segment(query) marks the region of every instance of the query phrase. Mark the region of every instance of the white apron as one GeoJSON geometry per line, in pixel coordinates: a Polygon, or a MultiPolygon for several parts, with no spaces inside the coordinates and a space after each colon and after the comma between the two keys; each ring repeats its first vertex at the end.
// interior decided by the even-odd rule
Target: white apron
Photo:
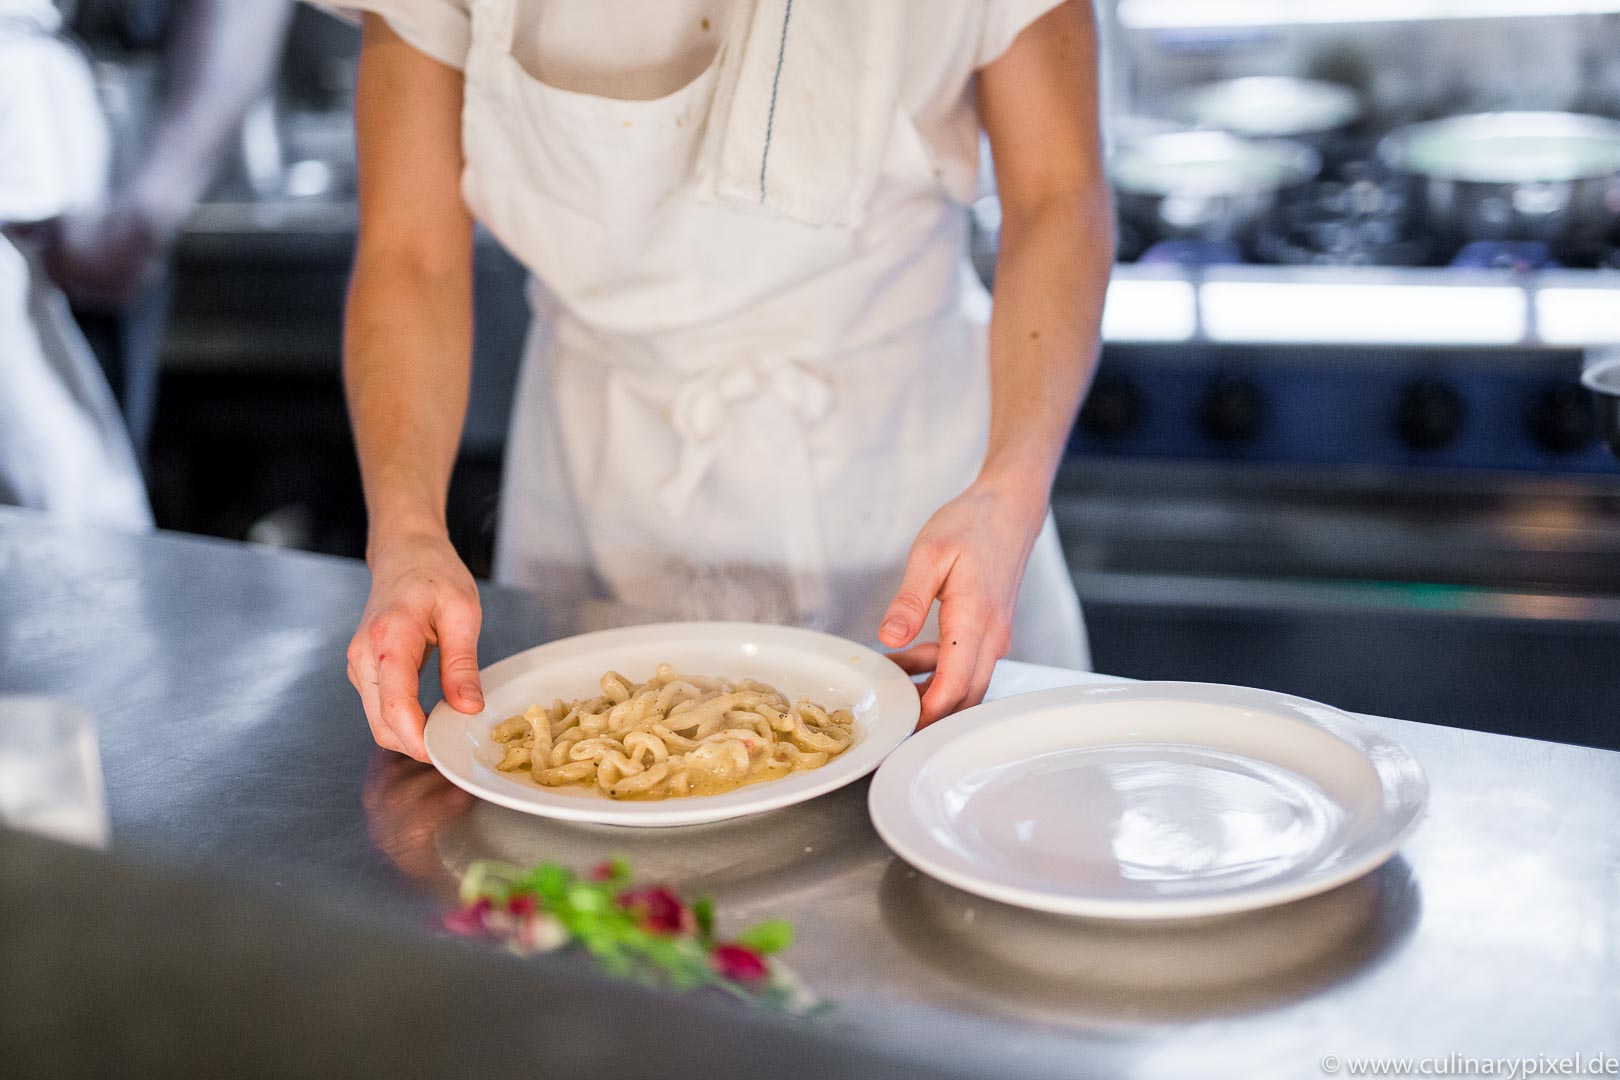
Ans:
{"type": "MultiPolygon", "coordinates": [[[[943,191],[913,122],[898,103],[864,227],[820,228],[700,199],[693,170],[726,50],[695,80],[663,98],[623,101],[570,92],[536,80],[511,53],[516,0],[472,0],[472,42],[465,66],[464,192],[472,210],[535,275],[535,318],[513,413],[497,549],[496,577],[571,608],[601,598],[677,618],[737,618],[811,626],[870,642],[899,583],[910,544],[929,515],[969,485],[982,462],[988,437],[989,397],[985,326],[965,315],[965,299],[984,300],[963,259],[966,212],[943,191]]],[[[1089,660],[1076,597],[1050,519],[1033,551],[1017,606],[1011,655],[1030,661],[1083,668],[1089,660]]]]}

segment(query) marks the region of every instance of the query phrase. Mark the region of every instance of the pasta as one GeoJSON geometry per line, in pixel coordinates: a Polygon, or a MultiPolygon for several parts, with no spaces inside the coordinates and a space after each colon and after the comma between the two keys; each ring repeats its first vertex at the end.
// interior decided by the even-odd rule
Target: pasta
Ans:
{"type": "Polygon", "coordinates": [[[541,786],[595,789],[614,799],[652,799],[713,794],[823,766],[852,743],[854,716],[847,708],[829,711],[803,698],[794,703],[772,686],[750,679],[731,681],[679,673],[666,662],[644,683],[633,683],[613,670],[601,676],[599,697],[564,702],[559,698],[548,708],[536,705],[495,725],[491,736],[504,750],[496,769],[513,773],[527,772],[541,786]]]}

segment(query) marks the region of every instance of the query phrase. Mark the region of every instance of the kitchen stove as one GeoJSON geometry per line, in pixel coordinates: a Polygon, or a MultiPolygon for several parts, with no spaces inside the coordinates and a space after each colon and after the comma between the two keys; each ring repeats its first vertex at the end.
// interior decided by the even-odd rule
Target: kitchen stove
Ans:
{"type": "Polygon", "coordinates": [[[1579,385],[1584,350],[1620,335],[1620,237],[1601,237],[1584,245],[1490,239],[1453,246],[1414,231],[1403,184],[1362,145],[1352,154],[1327,155],[1322,179],[1288,193],[1238,242],[1175,238],[1144,246],[1127,231],[1105,324],[1104,358],[1072,441],[1076,456],[1266,463],[1283,466],[1532,472],[1615,478],[1620,468],[1604,446],[1593,400],[1579,385]]]}
{"type": "MultiPolygon", "coordinates": [[[[1458,716],[1484,717],[1534,677],[1591,689],[1565,661],[1620,627],[1620,461],[1620,384],[1620,189],[1506,173],[1505,183],[1441,176],[1391,136],[1436,119],[1499,114],[1460,128],[1470,138],[1520,124],[1579,138],[1613,131],[1590,115],[1620,119],[1620,22],[1568,25],[1531,18],[1460,23],[1219,29],[1218,13],[1263,8],[1274,17],[1330,5],[1349,13],[1366,4],[1220,4],[1170,4],[1189,19],[1218,19],[1197,41],[1129,28],[1115,35],[1121,75],[1112,85],[1117,113],[1184,118],[1199,89],[1266,73],[1339,82],[1360,94],[1361,115],[1323,138],[1293,130],[1323,161],[1315,180],[1278,186],[1268,208],[1233,230],[1238,257],[1183,243],[1157,247],[1152,216],[1127,212],[1104,316],[1102,360],[1053,494],[1053,511],[1101,665],[1142,677],[1214,679],[1352,702],[1400,692],[1430,696],[1458,716]],[[1443,635],[1509,633],[1513,643],[1487,655],[1443,635]],[[1397,637],[1370,620],[1408,619],[1415,632],[1397,637]],[[1114,612],[1155,610],[1131,629],[1114,612]],[[1335,629],[1319,635],[1300,628],[1305,615],[1335,629]],[[1586,118],[1522,112],[1542,108],[1577,110],[1586,118]],[[1563,90],[1548,91],[1545,75],[1568,76],[1563,90]],[[1616,91],[1599,93],[1599,72],[1616,91]]],[[[1612,708],[1594,713],[1561,736],[1612,745],[1612,708]]],[[[1537,711],[1538,728],[1557,732],[1578,706],[1537,711]]],[[[1115,146],[1155,131],[1117,124],[1115,146]]],[[[1383,4],[1406,15],[1423,3],[1383,4]]]]}
{"type": "MultiPolygon", "coordinates": [[[[1603,625],[1620,610],[1592,599],[1620,594],[1620,464],[1605,444],[1602,416],[1581,372],[1620,340],[1620,244],[1609,236],[1583,249],[1517,241],[1449,245],[1413,230],[1402,185],[1367,159],[1330,160],[1322,179],[1285,197],[1236,245],[1180,239],[1150,246],[1116,269],[1105,317],[1102,359],[1054,495],[1054,510],[1081,596],[1096,611],[1151,595],[1171,597],[1239,638],[1294,607],[1337,613],[1368,604],[1404,613],[1436,603],[1476,616],[1534,623],[1549,616],[1603,625]]],[[[1252,685],[1285,685],[1259,661],[1245,677],[1252,685]]],[[[1310,654],[1309,668],[1334,671],[1342,656],[1310,654]]]]}

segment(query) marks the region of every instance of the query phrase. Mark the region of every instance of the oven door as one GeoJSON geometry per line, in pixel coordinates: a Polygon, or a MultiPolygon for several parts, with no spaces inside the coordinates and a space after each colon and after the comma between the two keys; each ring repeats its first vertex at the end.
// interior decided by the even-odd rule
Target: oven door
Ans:
{"type": "Polygon", "coordinates": [[[1620,509],[1614,480],[1565,482],[1543,478],[1380,476],[1289,472],[1205,463],[1143,463],[1118,460],[1067,465],[1054,495],[1054,509],[1086,613],[1098,670],[1132,677],[1236,683],[1298,694],[1349,709],[1465,728],[1620,749],[1620,509]]]}

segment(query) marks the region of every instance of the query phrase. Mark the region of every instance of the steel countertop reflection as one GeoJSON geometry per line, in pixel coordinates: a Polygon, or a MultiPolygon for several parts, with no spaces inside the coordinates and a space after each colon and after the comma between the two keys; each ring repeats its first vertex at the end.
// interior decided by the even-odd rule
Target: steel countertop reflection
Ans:
{"type": "MultiPolygon", "coordinates": [[[[0,510],[0,693],[41,692],[69,697],[99,718],[115,848],[233,870],[272,883],[311,879],[386,906],[426,915],[452,895],[456,873],[474,858],[555,859],[578,865],[622,853],[642,875],[715,897],[723,922],[788,917],[800,933],[790,959],[809,983],[840,1004],[832,1020],[901,1053],[1003,1075],[1318,1076],[1321,1056],[1620,1054],[1620,754],[1386,720],[1381,721],[1413,750],[1432,781],[1430,815],[1401,857],[1358,883],[1270,911],[1150,927],[1029,914],[957,891],[917,873],[883,847],[865,815],[866,783],[761,817],[663,831],[549,822],[471,799],[427,768],[375,749],[345,674],[344,648],[368,586],[359,563],[170,535],[136,537],[54,526],[31,514],[0,510]]],[[[486,586],[481,654],[487,661],[580,628],[538,610],[523,594],[486,586]]],[[[1063,682],[1070,675],[1010,667],[999,684],[1007,692],[1063,682]]],[[[594,625],[615,619],[612,610],[583,613],[594,625]]],[[[437,696],[431,670],[423,694],[437,696]]]]}

